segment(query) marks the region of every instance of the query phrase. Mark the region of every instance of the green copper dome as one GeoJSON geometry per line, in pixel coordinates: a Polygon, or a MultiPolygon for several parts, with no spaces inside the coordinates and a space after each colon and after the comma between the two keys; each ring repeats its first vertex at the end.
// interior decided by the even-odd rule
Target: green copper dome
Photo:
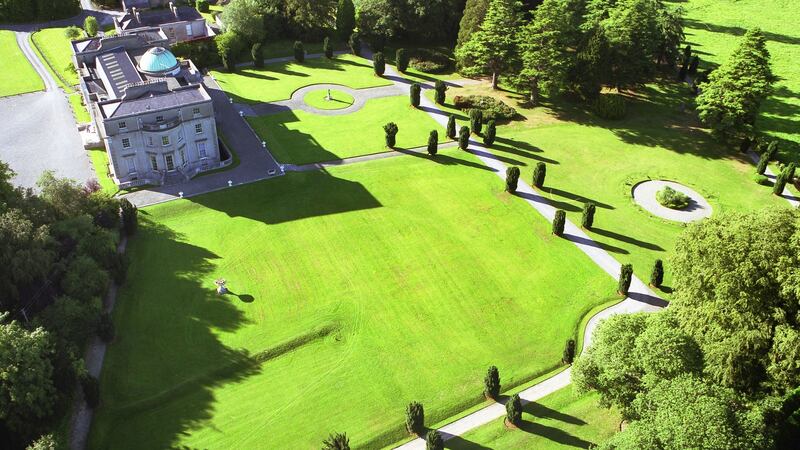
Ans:
{"type": "Polygon", "coordinates": [[[139,62],[139,69],[143,72],[153,75],[168,75],[174,73],[179,67],[179,63],[173,54],[168,50],[162,47],[155,47],[148,50],[141,58],[139,62]]]}

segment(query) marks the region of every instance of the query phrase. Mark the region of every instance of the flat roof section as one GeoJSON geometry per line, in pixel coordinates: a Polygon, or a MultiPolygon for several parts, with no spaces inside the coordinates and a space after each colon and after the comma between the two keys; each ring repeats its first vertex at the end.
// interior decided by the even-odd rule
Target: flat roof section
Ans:
{"type": "Polygon", "coordinates": [[[140,82],[143,80],[137,70],[124,48],[120,47],[98,55],[96,59],[96,66],[99,70],[100,79],[103,81],[106,90],[111,98],[119,98],[124,94],[125,88],[128,84],[140,82]]]}

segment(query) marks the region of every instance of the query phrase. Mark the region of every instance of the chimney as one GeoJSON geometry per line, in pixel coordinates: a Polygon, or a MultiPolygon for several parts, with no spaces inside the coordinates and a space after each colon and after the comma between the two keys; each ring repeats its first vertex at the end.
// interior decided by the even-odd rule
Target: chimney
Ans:
{"type": "Polygon", "coordinates": [[[180,18],[178,16],[177,8],[175,7],[173,2],[169,2],[169,8],[172,12],[176,19],[180,18]]]}
{"type": "Polygon", "coordinates": [[[137,22],[140,22],[140,15],[139,11],[136,7],[132,7],[132,12],[137,22]]]}

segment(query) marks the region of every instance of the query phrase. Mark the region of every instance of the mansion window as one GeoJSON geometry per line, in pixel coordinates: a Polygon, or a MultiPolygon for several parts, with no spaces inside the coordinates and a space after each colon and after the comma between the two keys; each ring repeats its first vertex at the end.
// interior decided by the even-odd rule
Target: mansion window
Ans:
{"type": "Polygon", "coordinates": [[[123,138],[122,141],[122,147],[126,149],[131,147],[130,139],[128,138],[123,138]]]}
{"type": "Polygon", "coordinates": [[[185,27],[187,36],[192,36],[193,34],[192,26],[191,24],[187,24],[185,27]]]}
{"type": "Polygon", "coordinates": [[[162,116],[157,116],[156,118],[156,122],[160,122],[159,123],[164,121],[164,117],[162,116]]]}
{"type": "Polygon", "coordinates": [[[128,127],[127,126],[125,121],[121,121],[120,123],[119,121],[119,130],[124,130],[128,127]]]}
{"type": "Polygon", "coordinates": [[[125,159],[129,174],[134,173],[136,173],[136,168],[135,161],[134,157],[127,157],[125,159]]]}
{"type": "Polygon", "coordinates": [[[148,146],[152,147],[154,144],[152,136],[148,136],[147,141],[148,139],[148,146]]]}
{"type": "Polygon", "coordinates": [[[182,142],[183,140],[183,136],[182,132],[179,132],[178,135],[178,142],[182,142]]]}
{"type": "Polygon", "coordinates": [[[151,154],[150,153],[149,157],[152,170],[157,171],[158,169],[158,164],[156,156],[157,155],[151,154]]]}
{"type": "Polygon", "coordinates": [[[162,146],[166,146],[170,145],[170,141],[169,136],[162,136],[161,138],[162,146]]]}
{"type": "Polygon", "coordinates": [[[205,142],[199,142],[197,143],[198,153],[201,158],[205,158],[207,157],[206,144],[205,142]]]}
{"type": "Polygon", "coordinates": [[[195,117],[196,116],[200,115],[200,108],[198,107],[194,107],[192,111],[192,113],[195,117]]]}
{"type": "Polygon", "coordinates": [[[202,134],[203,130],[202,128],[202,124],[201,123],[197,123],[196,125],[195,123],[195,133],[198,134],[202,134]]]}
{"type": "Polygon", "coordinates": [[[179,151],[179,155],[181,159],[181,164],[185,166],[186,162],[185,152],[183,148],[182,147],[179,151]]]}

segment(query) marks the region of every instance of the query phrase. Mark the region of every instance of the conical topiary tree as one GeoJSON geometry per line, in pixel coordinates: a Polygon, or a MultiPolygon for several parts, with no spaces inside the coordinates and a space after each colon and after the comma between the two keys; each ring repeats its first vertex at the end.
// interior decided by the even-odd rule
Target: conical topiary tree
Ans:
{"type": "Polygon", "coordinates": [[[382,52],[376,52],[373,56],[373,63],[374,73],[378,76],[383,76],[385,72],[385,58],[382,52]]]}
{"type": "Polygon", "coordinates": [[[331,59],[333,58],[333,48],[330,42],[330,38],[329,37],[325,37],[323,43],[323,51],[326,58],[331,59]]]}
{"type": "Polygon", "coordinates": [[[417,83],[413,83],[410,88],[410,103],[413,108],[418,108],[420,104],[421,86],[417,83]]]}
{"type": "Polygon", "coordinates": [[[540,188],[542,187],[545,181],[546,173],[546,164],[543,162],[538,162],[533,171],[532,183],[535,187],[540,188]]]}
{"type": "Polygon", "coordinates": [[[506,403],[506,421],[510,424],[517,425],[521,422],[522,418],[522,407],[521,400],[518,394],[514,394],[506,403]]]}
{"type": "Polygon", "coordinates": [[[552,225],[552,233],[557,236],[562,236],[564,231],[565,224],[566,218],[566,214],[564,210],[559,209],[555,213],[554,219],[552,225]]]}
{"type": "Polygon", "coordinates": [[[793,183],[794,181],[796,169],[796,163],[792,162],[785,169],[787,174],[786,178],[786,182],[789,183],[793,183]]]}
{"type": "MultiPolygon", "coordinates": [[[[764,174],[769,163],[775,156],[778,150],[778,146],[777,141],[771,141],[767,146],[766,150],[763,151],[761,155],[757,166],[756,171],[760,176],[764,174]]],[[[763,143],[758,147],[763,148],[763,143]]]]}
{"type": "Polygon", "coordinates": [[[293,46],[294,56],[295,60],[299,63],[303,63],[304,62],[305,54],[304,46],[302,42],[300,41],[295,41],[293,46]]]}
{"type": "Polygon", "coordinates": [[[391,122],[384,125],[385,137],[385,143],[388,148],[394,148],[396,143],[396,135],[399,130],[398,126],[393,122],[391,122]]]}
{"type": "Polygon", "coordinates": [[[661,259],[657,259],[654,264],[653,271],[652,269],[650,280],[650,285],[657,288],[660,288],[663,282],[664,272],[663,267],[663,263],[661,259]]]}
{"type": "Polygon", "coordinates": [[[409,59],[407,51],[403,48],[399,48],[396,52],[395,59],[397,70],[401,73],[405,73],[408,67],[409,59]]]}
{"type": "Polygon", "coordinates": [[[350,48],[353,55],[357,56],[361,56],[361,45],[360,34],[357,32],[353,32],[350,36],[348,40],[348,44],[350,48]]]}
{"type": "Polygon", "coordinates": [[[346,435],[346,433],[331,433],[328,437],[323,443],[322,450],[350,450],[349,439],[346,435]]]}
{"type": "Polygon", "coordinates": [[[432,130],[429,135],[427,146],[427,151],[429,155],[434,156],[438,153],[438,130],[432,130]]]}
{"type": "Polygon", "coordinates": [[[469,111],[470,122],[470,126],[472,130],[476,135],[480,135],[481,133],[483,121],[483,113],[481,109],[474,108],[469,111]]]}
{"type": "Polygon", "coordinates": [[[507,168],[506,175],[505,189],[507,192],[514,193],[516,192],[517,187],[520,174],[520,168],[514,166],[507,168]]]}
{"type": "Polygon", "coordinates": [[[462,126],[459,131],[458,141],[459,143],[459,148],[463,150],[467,150],[469,143],[470,130],[467,126],[462,126]]]}
{"type": "Polygon", "coordinates": [[[446,133],[448,138],[452,139],[456,139],[456,120],[454,115],[449,115],[448,120],[446,128],[446,133]]]}
{"type": "Polygon", "coordinates": [[[435,103],[442,105],[446,102],[446,93],[447,87],[445,83],[441,80],[437,80],[435,84],[435,103]]]}
{"type": "Polygon", "coordinates": [[[787,174],[788,176],[786,169],[777,175],[772,190],[773,194],[780,196],[783,192],[786,186],[787,182],[787,174]]]}
{"type": "Polygon", "coordinates": [[[138,210],[136,206],[131,203],[128,199],[124,198],[120,200],[120,208],[123,228],[126,235],[131,236],[136,232],[138,224],[138,210]]]}
{"type": "Polygon", "coordinates": [[[633,272],[633,268],[631,264],[625,264],[621,266],[621,270],[618,283],[618,294],[627,296],[628,294],[632,279],[633,272]]]}
{"type": "Polygon", "coordinates": [[[429,430],[426,436],[426,450],[444,450],[444,442],[443,438],[441,434],[438,430],[429,430]]]}
{"type": "Polygon", "coordinates": [[[409,404],[406,409],[406,428],[410,433],[421,434],[424,430],[424,411],[423,406],[421,403],[414,401],[409,404]]]}
{"type": "Polygon", "coordinates": [[[483,137],[484,144],[489,148],[494,143],[496,136],[496,125],[495,120],[489,120],[487,124],[486,130],[483,137]]]}
{"type": "Polygon", "coordinates": [[[258,42],[251,47],[251,56],[253,61],[254,67],[258,68],[263,67],[263,59],[264,61],[262,43],[258,42]]]}
{"type": "Polygon", "coordinates": [[[595,215],[596,207],[593,202],[588,202],[583,205],[582,220],[582,227],[586,229],[591,229],[593,225],[594,215],[595,215]]]}
{"type": "Polygon", "coordinates": [[[574,360],[576,348],[576,344],[574,340],[570,339],[566,343],[562,358],[562,362],[566,364],[571,364],[574,360]]]}
{"type": "Polygon", "coordinates": [[[495,400],[498,398],[501,388],[499,372],[498,368],[495,366],[491,366],[488,370],[486,375],[484,379],[484,394],[487,398],[495,400]]]}

